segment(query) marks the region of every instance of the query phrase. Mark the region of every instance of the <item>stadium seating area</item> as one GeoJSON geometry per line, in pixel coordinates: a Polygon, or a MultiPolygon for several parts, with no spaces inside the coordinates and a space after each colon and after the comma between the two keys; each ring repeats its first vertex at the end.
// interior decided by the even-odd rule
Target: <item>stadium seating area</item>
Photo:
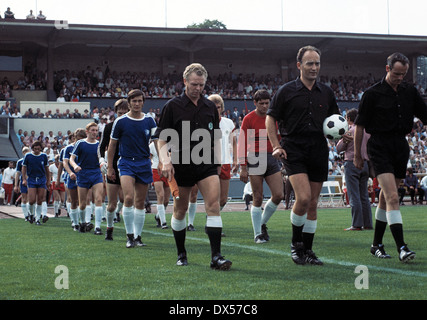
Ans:
{"type": "MultiPolygon", "coordinates": [[[[133,72],[119,73],[107,70],[103,71],[99,68],[93,69],[88,66],[86,70],[76,72],[65,70],[55,71],[55,88],[60,98],[66,101],[77,101],[81,97],[101,97],[116,98],[125,97],[130,89],[137,87],[144,91],[149,98],[169,98],[181,92],[183,85],[180,75],[175,73],[164,76],[153,73],[149,74],[133,72]]],[[[218,93],[226,99],[251,99],[254,92],[261,88],[265,88],[273,95],[282,83],[281,77],[268,75],[257,77],[253,75],[235,75],[231,73],[210,77],[206,86],[206,94],[218,93]]],[[[87,110],[83,113],[60,113],[49,111],[45,114],[30,109],[21,116],[16,105],[6,104],[0,107],[0,115],[13,117],[34,118],[83,118],[94,119],[98,122],[102,133],[102,126],[114,119],[114,112],[109,108],[98,108],[93,106],[91,110],[87,110]]],[[[335,91],[337,100],[360,100],[363,91],[377,80],[369,75],[365,77],[335,77],[321,76],[320,81],[328,85],[335,91]]],[[[408,141],[411,147],[411,154],[408,166],[413,167],[416,173],[426,173],[427,132],[419,121],[414,123],[414,129],[408,137],[408,141]]],[[[46,88],[46,75],[42,72],[27,70],[26,76],[11,84],[6,78],[1,82],[3,95],[10,97],[11,90],[37,90],[46,88]]],[[[330,141],[330,173],[337,176],[342,173],[342,161],[336,151],[335,143],[330,141]]],[[[22,144],[30,146],[33,140],[41,138],[24,131],[20,137],[22,144]]],[[[53,149],[59,150],[66,142],[66,134],[64,138],[49,142],[53,149]]],[[[236,127],[245,114],[240,114],[236,118],[229,110],[223,115],[235,121],[236,127]]],[[[160,109],[150,111],[153,117],[157,120],[160,114],[160,109]]]]}
{"type": "MultiPolygon", "coordinates": [[[[62,93],[65,101],[77,101],[82,97],[113,97],[118,98],[127,96],[127,92],[133,88],[139,88],[150,98],[170,98],[182,91],[183,85],[181,75],[174,73],[163,76],[159,73],[127,72],[117,72],[107,69],[103,71],[99,68],[93,69],[88,66],[86,70],[79,71],[59,70],[55,72],[55,90],[58,96],[62,93]]],[[[259,89],[266,89],[273,95],[283,82],[280,76],[267,75],[259,76],[252,74],[235,74],[231,72],[209,77],[205,90],[207,95],[215,93],[219,94],[225,99],[252,99],[252,95],[259,89]]],[[[364,90],[380,79],[375,79],[371,74],[364,77],[342,76],[337,77],[321,76],[319,80],[333,88],[337,101],[359,101],[364,90]]],[[[2,79],[2,95],[6,98],[11,97],[11,90],[46,90],[46,76],[44,72],[37,71],[27,67],[25,76],[11,83],[7,78],[2,79]]]]}

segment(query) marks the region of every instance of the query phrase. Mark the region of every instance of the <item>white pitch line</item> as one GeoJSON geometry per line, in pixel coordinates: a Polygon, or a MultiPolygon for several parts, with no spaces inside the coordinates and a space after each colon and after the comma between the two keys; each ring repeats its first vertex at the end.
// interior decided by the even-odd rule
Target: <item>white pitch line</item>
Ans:
{"type": "MultiPolygon", "coordinates": [[[[226,241],[222,241],[221,245],[223,246],[232,247],[266,253],[289,257],[292,255],[288,252],[274,249],[270,249],[261,247],[263,245],[257,245],[251,246],[247,245],[243,245],[236,243],[226,241]]],[[[365,265],[369,270],[373,270],[392,273],[408,276],[414,276],[418,277],[427,278],[427,273],[422,272],[405,270],[383,267],[376,266],[372,265],[365,265]]],[[[322,262],[333,264],[350,267],[355,267],[362,264],[326,258],[322,258],[322,262]]],[[[143,230],[143,233],[147,233],[169,237],[173,237],[173,234],[165,233],[147,230],[143,230]]],[[[204,239],[192,237],[187,236],[186,239],[200,242],[209,243],[209,239],[204,239]]]]}
{"type": "MultiPolygon", "coordinates": [[[[255,246],[243,245],[236,243],[225,241],[227,242],[222,241],[221,245],[223,246],[232,247],[271,254],[282,256],[290,257],[292,255],[288,252],[275,249],[270,249],[261,247],[262,245],[255,246]]],[[[407,276],[414,276],[423,278],[427,278],[427,273],[415,271],[404,270],[392,268],[383,267],[371,265],[365,265],[369,270],[373,270],[392,273],[407,276]]],[[[333,259],[326,258],[322,258],[323,262],[349,267],[355,267],[362,264],[345,261],[341,261],[333,259]]],[[[172,238],[174,234],[152,231],[144,229],[142,233],[147,233],[155,235],[164,236],[172,238]]],[[[209,239],[205,239],[188,236],[186,236],[186,239],[205,243],[209,243],[209,239]]],[[[118,226],[114,226],[115,229],[125,229],[124,227],[118,226]]]]}

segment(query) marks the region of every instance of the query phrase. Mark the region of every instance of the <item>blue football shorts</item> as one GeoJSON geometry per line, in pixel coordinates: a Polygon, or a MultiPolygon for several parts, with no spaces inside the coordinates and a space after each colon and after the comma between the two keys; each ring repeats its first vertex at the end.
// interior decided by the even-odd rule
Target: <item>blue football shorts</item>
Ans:
{"type": "Polygon", "coordinates": [[[43,177],[28,177],[27,182],[27,187],[30,188],[46,188],[46,183],[47,181],[45,176],[41,176],[43,177]]]}
{"type": "Polygon", "coordinates": [[[153,178],[151,165],[151,161],[149,158],[145,159],[133,159],[125,158],[121,157],[118,161],[118,168],[120,177],[125,176],[130,176],[134,178],[136,183],[145,184],[150,184],[153,182],[153,178]]]}
{"type": "MultiPolygon", "coordinates": [[[[21,180],[20,186],[20,190],[21,194],[25,194],[28,193],[28,187],[23,185],[22,186],[22,182],[21,180]]],[[[28,185],[28,180],[27,183],[28,185]]]]}
{"type": "Polygon", "coordinates": [[[65,181],[65,185],[66,185],[68,189],[73,190],[77,188],[77,184],[76,180],[71,179],[69,175],[67,175],[67,177],[65,181]]]}
{"type": "Polygon", "coordinates": [[[102,174],[99,168],[95,169],[84,169],[77,173],[77,186],[81,188],[84,188],[89,189],[93,186],[99,183],[103,183],[103,179],[102,174]]]}

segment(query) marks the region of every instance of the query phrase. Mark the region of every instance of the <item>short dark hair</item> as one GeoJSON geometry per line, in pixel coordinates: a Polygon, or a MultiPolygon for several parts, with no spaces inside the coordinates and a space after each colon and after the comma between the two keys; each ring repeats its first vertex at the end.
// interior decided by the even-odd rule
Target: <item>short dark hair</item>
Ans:
{"type": "Polygon", "coordinates": [[[129,109],[129,105],[127,100],[123,98],[124,99],[121,99],[117,100],[115,104],[114,105],[114,109],[116,113],[120,109],[129,109]]]}
{"type": "Polygon", "coordinates": [[[407,65],[409,64],[409,59],[403,54],[399,52],[396,52],[392,54],[387,58],[387,65],[392,69],[395,63],[398,62],[399,62],[406,66],[407,65]]]}
{"type": "Polygon", "coordinates": [[[130,91],[127,98],[127,100],[130,104],[130,101],[136,97],[141,96],[142,96],[144,102],[145,100],[145,96],[143,92],[141,90],[137,89],[134,89],[130,91]]]}
{"type": "Polygon", "coordinates": [[[353,108],[346,112],[347,117],[350,121],[354,122],[358,113],[358,110],[355,108],[353,108]]]}
{"type": "Polygon", "coordinates": [[[37,140],[35,141],[34,141],[31,147],[33,149],[38,146],[42,149],[43,149],[43,146],[41,142],[37,140]]]}
{"type": "Polygon", "coordinates": [[[297,62],[302,62],[302,59],[305,53],[305,52],[310,51],[314,51],[319,54],[320,57],[321,55],[321,51],[317,48],[313,46],[309,45],[308,45],[299,49],[298,53],[297,54],[297,62]]]}
{"type": "Polygon", "coordinates": [[[264,89],[260,89],[255,92],[254,97],[253,96],[254,101],[258,101],[266,99],[271,100],[271,96],[269,92],[268,91],[264,89]]]}
{"type": "Polygon", "coordinates": [[[75,137],[76,140],[83,139],[87,137],[86,133],[84,128],[79,128],[77,129],[76,129],[74,133],[75,137]]]}

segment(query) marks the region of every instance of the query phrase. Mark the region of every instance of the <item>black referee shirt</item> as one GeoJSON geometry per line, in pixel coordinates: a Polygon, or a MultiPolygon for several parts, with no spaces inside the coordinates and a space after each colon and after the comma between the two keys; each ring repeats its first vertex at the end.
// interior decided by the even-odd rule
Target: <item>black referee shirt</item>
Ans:
{"type": "Polygon", "coordinates": [[[267,114],[271,116],[278,121],[280,133],[282,137],[291,136],[302,136],[323,135],[323,121],[330,115],[339,113],[339,109],[333,92],[331,88],[317,81],[310,91],[301,81],[299,77],[298,79],[289,82],[279,88],[273,99],[267,114]]]}
{"type": "MultiPolygon", "coordinates": [[[[214,139],[221,139],[221,132],[219,128],[219,115],[215,104],[203,96],[198,100],[197,107],[186,95],[184,91],[181,95],[173,98],[166,103],[162,111],[159,123],[154,138],[160,137],[170,143],[172,152],[172,160],[176,159],[173,153],[178,151],[179,155],[179,163],[184,164],[193,163],[194,159],[190,159],[193,149],[197,146],[199,150],[195,152],[201,157],[203,157],[203,147],[209,145],[211,154],[211,158],[210,163],[214,163],[214,139]],[[178,135],[177,137],[163,137],[161,133],[166,129],[174,129],[178,135]],[[203,129],[198,133],[194,131],[198,129],[203,129]],[[179,144],[175,144],[177,138],[179,138],[179,144]],[[205,140],[209,137],[209,141],[205,140]],[[199,145],[202,141],[204,143],[199,145]]],[[[173,161],[174,165],[177,162],[173,161]]]]}
{"type": "MultiPolygon", "coordinates": [[[[100,142],[98,146],[98,158],[103,157],[101,158],[105,158],[105,152],[109,145],[111,132],[112,132],[112,129],[114,122],[109,122],[111,123],[106,124],[100,139],[100,142]]],[[[113,165],[114,169],[117,169],[117,162],[120,158],[119,153],[119,144],[117,144],[114,157],[113,160],[113,165]]]]}
{"type": "Polygon", "coordinates": [[[427,124],[427,107],[417,89],[413,86],[407,83],[401,83],[398,87],[397,92],[393,90],[384,77],[382,80],[371,87],[363,94],[359,107],[358,115],[354,124],[365,127],[366,132],[372,134],[392,134],[405,135],[411,132],[413,125],[414,116],[418,117],[424,124],[427,124]]]}

